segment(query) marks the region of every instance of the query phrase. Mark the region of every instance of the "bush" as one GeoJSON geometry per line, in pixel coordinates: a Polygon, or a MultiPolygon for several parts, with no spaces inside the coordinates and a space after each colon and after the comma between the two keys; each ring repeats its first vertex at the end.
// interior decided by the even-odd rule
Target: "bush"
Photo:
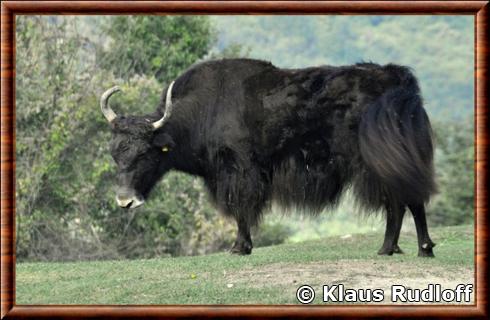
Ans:
{"type": "Polygon", "coordinates": [[[253,243],[254,247],[261,247],[275,245],[283,243],[292,235],[292,229],[285,224],[277,222],[275,223],[264,223],[259,226],[253,235],[253,243]]]}
{"type": "Polygon", "coordinates": [[[455,225],[473,222],[474,218],[474,142],[473,123],[471,118],[458,122],[453,122],[435,123],[436,145],[435,163],[436,177],[439,188],[439,192],[433,199],[428,210],[428,219],[434,225],[455,225]]]}

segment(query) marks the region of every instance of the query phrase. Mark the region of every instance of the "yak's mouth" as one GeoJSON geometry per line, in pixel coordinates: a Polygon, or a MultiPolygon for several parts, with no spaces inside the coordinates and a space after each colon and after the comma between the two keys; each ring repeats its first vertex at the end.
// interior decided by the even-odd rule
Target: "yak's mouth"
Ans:
{"type": "Polygon", "coordinates": [[[144,204],[144,202],[145,202],[143,198],[138,196],[122,197],[116,196],[116,201],[118,205],[122,208],[133,209],[138,207],[144,204]]]}

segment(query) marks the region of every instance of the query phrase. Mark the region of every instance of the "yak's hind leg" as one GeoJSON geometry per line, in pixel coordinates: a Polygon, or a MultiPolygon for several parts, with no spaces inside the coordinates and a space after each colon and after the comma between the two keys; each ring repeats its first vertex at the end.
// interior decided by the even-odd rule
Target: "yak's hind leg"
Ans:
{"type": "Polygon", "coordinates": [[[399,205],[385,204],[386,212],[386,225],[385,236],[384,241],[382,246],[378,252],[379,255],[391,255],[394,253],[403,253],[403,252],[398,245],[398,241],[402,225],[403,219],[405,212],[405,205],[399,205]]]}
{"type": "Polygon", "coordinates": [[[419,251],[418,252],[418,256],[423,257],[434,257],[432,248],[435,247],[435,243],[430,239],[427,226],[425,209],[424,204],[419,204],[415,205],[407,205],[411,211],[413,215],[417,233],[419,251]]]}

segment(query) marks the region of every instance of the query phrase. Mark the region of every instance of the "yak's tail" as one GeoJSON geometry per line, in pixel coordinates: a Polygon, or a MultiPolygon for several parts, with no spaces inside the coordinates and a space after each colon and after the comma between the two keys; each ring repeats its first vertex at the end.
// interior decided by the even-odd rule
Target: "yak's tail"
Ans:
{"type": "Polygon", "coordinates": [[[367,108],[361,119],[359,131],[359,144],[361,156],[365,169],[356,184],[355,189],[363,205],[376,209],[386,204],[386,200],[393,200],[403,204],[420,204],[428,201],[431,195],[436,192],[436,184],[434,180],[432,129],[427,115],[423,107],[423,103],[415,77],[407,69],[399,70],[404,76],[399,86],[384,93],[380,98],[367,108]]]}

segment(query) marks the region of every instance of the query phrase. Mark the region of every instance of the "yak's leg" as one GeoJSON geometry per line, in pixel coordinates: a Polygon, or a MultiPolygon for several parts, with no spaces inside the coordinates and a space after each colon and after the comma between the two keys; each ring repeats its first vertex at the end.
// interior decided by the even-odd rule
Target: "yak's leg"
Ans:
{"type": "Polygon", "coordinates": [[[382,246],[378,252],[379,255],[391,255],[394,253],[403,253],[403,252],[398,245],[398,241],[402,225],[404,213],[405,213],[405,206],[401,205],[392,205],[388,204],[385,206],[387,213],[386,212],[387,220],[386,225],[385,236],[384,241],[382,246]]]}
{"type": "Polygon", "coordinates": [[[250,232],[250,225],[243,217],[239,217],[235,220],[237,220],[238,229],[237,236],[236,240],[230,252],[234,254],[246,255],[251,254],[253,247],[250,232]]]}
{"type": "Polygon", "coordinates": [[[402,254],[404,253],[400,247],[399,248],[398,242],[401,230],[406,209],[405,206],[400,206],[400,214],[399,225],[398,223],[397,228],[395,231],[395,237],[393,249],[393,252],[397,254],[402,254]]]}
{"type": "Polygon", "coordinates": [[[262,210],[265,204],[268,195],[267,188],[267,184],[262,178],[257,167],[251,164],[247,165],[243,164],[241,166],[242,170],[228,170],[226,175],[221,180],[221,188],[222,192],[217,192],[220,194],[222,203],[227,215],[234,217],[237,223],[238,229],[236,240],[231,250],[231,253],[244,255],[251,254],[253,248],[250,229],[258,224],[262,210]]]}
{"type": "Polygon", "coordinates": [[[429,236],[427,225],[426,218],[425,208],[423,204],[419,204],[415,205],[408,205],[413,215],[415,223],[417,234],[419,251],[418,252],[418,256],[425,257],[434,257],[432,248],[435,247],[435,243],[433,243],[429,236]]]}

